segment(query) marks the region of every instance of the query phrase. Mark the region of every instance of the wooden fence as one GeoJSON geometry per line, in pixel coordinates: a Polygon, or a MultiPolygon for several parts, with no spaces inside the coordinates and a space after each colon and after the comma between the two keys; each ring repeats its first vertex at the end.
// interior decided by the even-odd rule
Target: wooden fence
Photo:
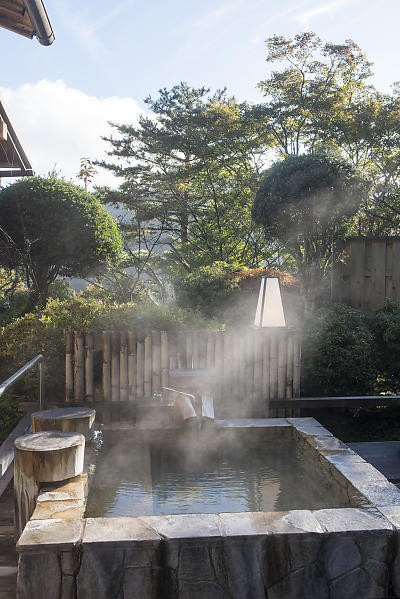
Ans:
{"type": "Polygon", "coordinates": [[[344,242],[337,243],[334,250],[334,260],[332,278],[332,291],[331,296],[332,300],[346,303],[354,307],[368,310],[378,308],[383,305],[385,298],[390,298],[396,301],[400,302],[400,238],[350,238],[344,242]]]}
{"type": "Polygon", "coordinates": [[[116,402],[134,402],[150,397],[164,386],[169,386],[169,371],[182,368],[212,369],[216,371],[214,395],[216,403],[216,412],[218,417],[219,406],[243,406],[242,416],[269,416],[268,401],[274,399],[295,397],[300,395],[300,342],[296,330],[286,329],[266,329],[231,332],[219,331],[189,331],[176,334],[164,331],[155,331],[140,333],[134,331],[93,333],[69,332],[66,338],[66,402],[109,400],[116,402]]]}

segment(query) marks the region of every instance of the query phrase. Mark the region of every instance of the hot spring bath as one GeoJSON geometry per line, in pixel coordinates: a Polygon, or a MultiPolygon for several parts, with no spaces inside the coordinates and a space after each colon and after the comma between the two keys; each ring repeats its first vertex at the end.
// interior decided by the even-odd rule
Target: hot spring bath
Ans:
{"type": "Polygon", "coordinates": [[[400,492],[372,467],[311,418],[216,421],[215,429],[197,437],[194,443],[187,446],[180,431],[165,436],[165,430],[149,433],[126,430],[105,432],[103,447],[88,459],[89,493],[85,515],[85,483],[82,477],[43,488],[34,513],[18,543],[20,555],[18,586],[19,599],[153,599],[285,599],[290,597],[334,599],[392,597],[400,593],[400,492]]]}
{"type": "Polygon", "coordinates": [[[158,431],[133,431],[124,437],[117,431],[104,431],[102,445],[93,452],[89,467],[90,477],[86,517],[143,516],[156,516],[174,514],[237,512],[262,512],[349,507],[361,504],[361,496],[355,492],[351,498],[328,478],[312,459],[312,453],[294,440],[292,427],[281,427],[278,439],[269,428],[235,429],[217,429],[208,427],[204,430],[175,431],[169,434],[158,431]]]}

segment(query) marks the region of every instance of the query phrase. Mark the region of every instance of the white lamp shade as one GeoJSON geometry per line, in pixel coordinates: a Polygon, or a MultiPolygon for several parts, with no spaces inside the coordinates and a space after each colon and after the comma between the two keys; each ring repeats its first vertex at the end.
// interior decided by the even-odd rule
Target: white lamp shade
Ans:
{"type": "Polygon", "coordinates": [[[278,278],[272,278],[262,277],[261,282],[256,313],[254,325],[258,327],[285,327],[286,325],[278,278]]]}

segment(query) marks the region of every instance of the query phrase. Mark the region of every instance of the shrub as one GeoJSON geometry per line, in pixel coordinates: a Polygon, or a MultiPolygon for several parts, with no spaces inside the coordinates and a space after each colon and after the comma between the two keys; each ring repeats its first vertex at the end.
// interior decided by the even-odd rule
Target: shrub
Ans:
{"type": "Polygon", "coordinates": [[[360,311],[342,304],[334,304],[326,308],[323,308],[309,315],[305,320],[302,327],[302,396],[336,396],[367,395],[373,393],[377,375],[373,344],[374,336],[369,327],[368,317],[360,311]]]}
{"type": "Polygon", "coordinates": [[[216,262],[211,265],[199,267],[196,271],[187,274],[177,281],[177,293],[178,301],[181,306],[192,306],[208,317],[215,317],[229,324],[241,323],[247,325],[251,324],[255,314],[260,279],[262,276],[279,277],[282,289],[296,289],[297,285],[296,278],[286,272],[267,268],[248,269],[237,264],[229,264],[225,262],[216,262]]]}
{"type": "MultiPolygon", "coordinates": [[[[65,382],[65,333],[69,330],[85,331],[120,330],[177,330],[184,327],[196,328],[217,327],[216,322],[206,321],[197,314],[192,311],[171,307],[145,306],[133,303],[118,305],[110,304],[103,300],[80,294],[66,300],[50,299],[41,313],[31,313],[17,319],[2,329],[0,336],[0,375],[2,381],[39,353],[44,353],[46,360],[46,395],[56,400],[63,398],[65,382]]],[[[37,390],[37,377],[33,376],[23,382],[23,392],[26,399],[33,397],[37,390]]]]}
{"type": "Polygon", "coordinates": [[[372,318],[372,329],[375,336],[375,348],[379,374],[377,390],[387,393],[398,394],[400,391],[400,304],[396,303],[391,300],[386,300],[384,306],[375,312],[372,318]]]}

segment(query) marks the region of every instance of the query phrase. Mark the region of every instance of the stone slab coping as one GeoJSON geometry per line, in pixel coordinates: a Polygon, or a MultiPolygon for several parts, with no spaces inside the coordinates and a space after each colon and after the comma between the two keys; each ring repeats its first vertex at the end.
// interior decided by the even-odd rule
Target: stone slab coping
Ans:
{"type": "Polygon", "coordinates": [[[189,514],[169,516],[130,517],[106,518],[33,520],[29,521],[17,544],[17,551],[34,551],[52,549],[69,550],[78,544],[87,545],[106,545],[119,546],[132,542],[167,541],[200,542],[206,539],[217,539],[227,537],[248,537],[281,534],[325,533],[338,532],[394,530],[400,526],[400,509],[383,512],[362,510],[355,508],[343,508],[341,509],[325,509],[313,511],[303,510],[295,510],[287,512],[253,512],[210,514],[189,514]]]}
{"type": "Polygon", "coordinates": [[[242,418],[238,419],[229,419],[215,420],[214,424],[216,428],[266,428],[285,427],[289,427],[293,426],[289,421],[283,418],[262,418],[258,419],[252,418],[242,418]]]}
{"type": "Polygon", "coordinates": [[[96,412],[93,408],[73,407],[68,407],[66,408],[62,408],[43,410],[31,413],[31,416],[42,419],[49,419],[53,420],[66,419],[72,419],[88,417],[95,416],[96,412]]]}

